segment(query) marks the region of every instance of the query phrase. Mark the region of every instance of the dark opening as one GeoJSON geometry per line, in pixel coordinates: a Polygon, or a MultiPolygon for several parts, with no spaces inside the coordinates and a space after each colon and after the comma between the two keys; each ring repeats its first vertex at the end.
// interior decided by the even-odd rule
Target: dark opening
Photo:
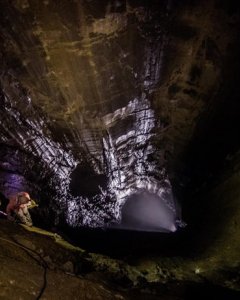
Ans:
{"type": "Polygon", "coordinates": [[[71,174],[70,191],[73,196],[76,196],[91,197],[100,193],[101,192],[100,187],[104,189],[106,188],[107,184],[107,178],[105,174],[96,174],[92,168],[92,167],[85,163],[85,164],[80,165],[79,164],[71,174]]]}

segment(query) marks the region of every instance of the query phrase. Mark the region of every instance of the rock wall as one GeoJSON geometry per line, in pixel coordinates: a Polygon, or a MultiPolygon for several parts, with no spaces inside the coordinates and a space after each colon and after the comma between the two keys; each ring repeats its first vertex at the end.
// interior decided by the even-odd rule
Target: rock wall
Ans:
{"type": "Polygon", "coordinates": [[[99,226],[121,218],[121,207],[130,196],[145,191],[158,195],[174,219],[180,217],[178,207],[172,191],[172,179],[179,181],[179,173],[184,171],[186,162],[182,159],[204,112],[217,108],[219,87],[224,80],[226,66],[222,63],[230,55],[229,49],[236,41],[238,20],[230,3],[227,10],[225,2],[211,1],[179,3],[168,1],[100,1],[46,1],[21,0],[7,2],[1,1],[0,57],[1,61],[1,120],[0,124],[1,160],[1,190],[6,195],[20,189],[27,189],[39,198],[43,215],[51,208],[56,223],[62,213],[69,226],[99,226]]]}

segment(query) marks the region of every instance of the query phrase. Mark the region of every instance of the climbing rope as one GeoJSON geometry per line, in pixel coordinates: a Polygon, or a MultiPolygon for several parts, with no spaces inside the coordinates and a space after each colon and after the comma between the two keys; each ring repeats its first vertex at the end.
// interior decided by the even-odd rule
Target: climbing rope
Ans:
{"type": "Polygon", "coordinates": [[[32,258],[42,267],[43,267],[44,271],[43,276],[43,286],[42,286],[40,291],[37,297],[36,296],[36,300],[39,300],[43,294],[47,284],[47,272],[48,266],[46,262],[41,256],[40,254],[33,250],[23,245],[18,242],[7,239],[0,237],[0,241],[1,240],[8,243],[13,244],[13,245],[23,249],[23,250],[27,251],[27,253],[31,252],[38,256],[40,259],[42,263],[41,263],[35,258],[31,255],[29,256],[32,258]]]}

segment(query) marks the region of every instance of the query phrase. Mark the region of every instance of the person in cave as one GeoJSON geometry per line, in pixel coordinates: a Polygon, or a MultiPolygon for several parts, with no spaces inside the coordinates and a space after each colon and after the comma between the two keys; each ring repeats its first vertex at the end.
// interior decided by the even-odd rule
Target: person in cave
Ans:
{"type": "Polygon", "coordinates": [[[19,222],[28,226],[32,226],[32,221],[31,216],[28,209],[32,204],[32,201],[29,194],[25,192],[20,192],[15,195],[9,198],[9,202],[6,209],[7,216],[8,220],[13,221],[18,220],[19,222]]]}

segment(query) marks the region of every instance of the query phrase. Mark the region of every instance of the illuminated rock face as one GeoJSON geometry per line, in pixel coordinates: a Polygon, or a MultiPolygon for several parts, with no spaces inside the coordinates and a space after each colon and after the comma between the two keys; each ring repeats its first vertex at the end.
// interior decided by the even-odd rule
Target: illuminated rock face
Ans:
{"type": "MultiPolygon", "coordinates": [[[[37,163],[47,170],[51,184],[56,186],[55,200],[60,211],[64,210],[67,222],[72,226],[82,225],[101,226],[108,221],[119,220],[121,216],[121,207],[129,196],[140,191],[148,191],[159,195],[171,209],[173,216],[175,212],[173,197],[163,197],[164,193],[171,194],[171,186],[165,169],[159,166],[155,160],[149,158],[158,151],[151,141],[157,128],[162,126],[161,121],[157,121],[151,102],[151,96],[159,82],[166,38],[164,21],[167,17],[168,9],[167,2],[163,2],[158,11],[142,6],[132,7],[121,1],[115,3],[107,2],[101,6],[101,16],[88,20],[88,13],[95,14],[96,10],[91,2],[86,1],[81,5],[73,1],[62,1],[60,7],[56,6],[54,1],[44,2],[38,7],[31,1],[26,3],[21,1],[15,5],[2,5],[8,16],[4,20],[2,48],[4,54],[11,46],[15,55],[19,51],[21,61],[18,69],[14,66],[14,75],[5,67],[7,74],[2,76],[2,113],[5,117],[1,124],[1,142],[7,144],[12,141],[14,146],[36,158],[37,163]],[[81,193],[81,186],[84,182],[86,173],[80,170],[86,164],[91,174],[89,192],[81,193]],[[96,177],[96,193],[91,193],[91,177],[96,177]],[[15,22],[9,32],[8,21],[15,22]],[[97,182],[101,175],[106,181],[97,182]]],[[[16,181],[15,189],[29,189],[29,184],[22,174],[22,181],[14,174],[16,181]]],[[[12,192],[12,188],[7,185],[4,192],[7,196],[12,192]]],[[[14,57],[9,57],[10,64],[14,57]]],[[[47,174],[38,174],[43,177],[47,174]]]]}
{"type": "Polygon", "coordinates": [[[31,1],[22,0],[11,3],[1,3],[0,18],[1,73],[0,84],[1,91],[0,150],[1,175],[0,188],[6,196],[20,189],[28,190],[41,200],[43,211],[47,211],[49,207],[53,210],[56,224],[61,214],[70,226],[101,226],[106,223],[120,219],[122,206],[130,196],[143,192],[157,195],[170,212],[172,221],[179,217],[168,174],[175,175],[175,170],[192,137],[199,115],[214,102],[221,72],[220,53],[224,59],[225,47],[221,42],[216,44],[214,32],[220,26],[227,42],[234,39],[234,30],[231,36],[225,24],[216,26],[215,17],[223,13],[211,9],[210,4],[179,7],[171,7],[171,1],[122,1],[76,1],[72,0],[54,1],[31,1]],[[202,22],[208,23],[209,32],[202,31],[202,22]]]}

